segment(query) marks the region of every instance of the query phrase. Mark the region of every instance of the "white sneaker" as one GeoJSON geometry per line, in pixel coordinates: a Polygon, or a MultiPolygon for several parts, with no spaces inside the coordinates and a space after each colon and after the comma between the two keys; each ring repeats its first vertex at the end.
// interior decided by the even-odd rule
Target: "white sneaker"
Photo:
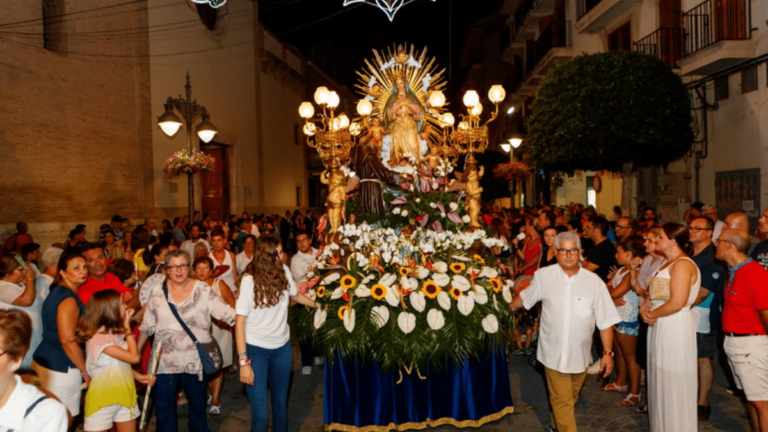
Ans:
{"type": "Polygon", "coordinates": [[[311,375],[312,373],[312,366],[304,366],[302,369],[302,375],[311,375]]]}
{"type": "Polygon", "coordinates": [[[593,375],[598,374],[600,373],[601,365],[600,361],[596,361],[587,368],[587,374],[593,375]]]}
{"type": "Polygon", "coordinates": [[[315,357],[314,360],[314,365],[319,366],[325,365],[324,364],[324,357],[315,357]]]}

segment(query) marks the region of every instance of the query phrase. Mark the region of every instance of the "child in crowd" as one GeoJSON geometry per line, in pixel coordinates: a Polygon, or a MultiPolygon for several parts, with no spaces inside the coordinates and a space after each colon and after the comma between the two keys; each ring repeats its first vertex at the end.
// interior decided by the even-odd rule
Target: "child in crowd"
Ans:
{"type": "Polygon", "coordinates": [[[134,313],[134,309],[127,309],[118,292],[113,290],[104,290],[93,294],[78,324],[76,334],[78,341],[86,343],[86,368],[91,380],[85,399],[85,410],[84,431],[109,431],[115,424],[117,432],[134,432],[136,428],[136,418],[140,415],[134,379],[148,385],[153,385],[155,377],[141,374],[131,368],[131,364],[135,364],[141,361],[134,336],[126,336],[130,331],[130,320],[134,313]]]}

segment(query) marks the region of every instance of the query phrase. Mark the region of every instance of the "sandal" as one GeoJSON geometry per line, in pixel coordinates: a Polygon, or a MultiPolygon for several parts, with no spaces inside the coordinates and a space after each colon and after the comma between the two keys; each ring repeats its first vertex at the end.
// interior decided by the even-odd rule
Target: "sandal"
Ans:
{"type": "Polygon", "coordinates": [[[646,404],[636,409],[635,408],[635,412],[639,414],[647,414],[648,412],[648,405],[646,404]]]}
{"type": "Polygon", "coordinates": [[[625,392],[629,389],[627,385],[622,386],[618,386],[616,383],[612,383],[605,386],[601,387],[601,390],[608,392],[625,392]]]}
{"type": "Polygon", "coordinates": [[[209,414],[214,415],[220,415],[221,413],[221,406],[219,405],[211,405],[209,409],[209,414]]]}
{"type": "Polygon", "coordinates": [[[640,402],[641,398],[641,394],[633,394],[629,393],[620,403],[620,405],[629,407],[635,405],[640,402]]]}

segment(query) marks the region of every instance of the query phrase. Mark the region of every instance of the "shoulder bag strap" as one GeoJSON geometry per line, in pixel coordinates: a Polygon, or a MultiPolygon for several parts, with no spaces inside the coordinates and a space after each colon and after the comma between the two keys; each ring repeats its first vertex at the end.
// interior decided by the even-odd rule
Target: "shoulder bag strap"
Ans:
{"type": "Polygon", "coordinates": [[[183,329],[188,335],[192,340],[195,345],[199,344],[197,339],[192,332],[184,322],[181,318],[178,312],[173,304],[171,303],[167,286],[167,281],[163,281],[163,291],[167,302],[171,311],[183,329]]]}
{"type": "Polygon", "coordinates": [[[47,398],[47,396],[42,396],[29,406],[26,411],[24,417],[25,418],[33,411],[36,406],[47,398]]]}

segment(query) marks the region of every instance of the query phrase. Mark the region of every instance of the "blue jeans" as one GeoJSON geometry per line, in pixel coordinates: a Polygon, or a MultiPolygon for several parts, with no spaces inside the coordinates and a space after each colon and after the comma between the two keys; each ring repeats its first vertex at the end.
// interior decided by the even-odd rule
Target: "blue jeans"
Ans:
{"type": "MultiPolygon", "coordinates": [[[[254,386],[245,386],[250,403],[251,411],[251,432],[265,432],[268,421],[268,399],[267,384],[271,392],[272,420],[272,432],[287,432],[287,405],[289,382],[292,365],[292,353],[290,340],[283,346],[276,349],[267,349],[247,344],[247,352],[254,374],[254,386]]],[[[163,430],[158,427],[158,431],[163,430]]]]}
{"type": "Polygon", "coordinates": [[[203,372],[203,380],[199,381],[196,374],[158,374],[154,388],[155,412],[157,424],[156,431],[170,432],[177,431],[177,419],[176,392],[177,386],[180,382],[187,399],[189,411],[189,420],[188,427],[190,432],[208,432],[206,402],[206,378],[203,372]]]}

